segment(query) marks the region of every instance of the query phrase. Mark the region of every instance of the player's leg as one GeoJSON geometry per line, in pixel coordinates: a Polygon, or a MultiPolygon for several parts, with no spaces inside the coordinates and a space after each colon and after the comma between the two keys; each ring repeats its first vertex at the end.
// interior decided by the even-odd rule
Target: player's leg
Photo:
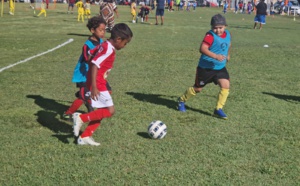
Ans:
{"type": "Polygon", "coordinates": [[[148,22],[148,14],[145,15],[146,22],[148,22]]]}
{"type": "Polygon", "coordinates": [[[217,83],[219,84],[220,88],[220,90],[218,96],[216,107],[214,111],[214,115],[215,115],[223,119],[227,119],[227,115],[224,113],[223,108],[224,107],[228,97],[229,93],[230,86],[229,75],[226,69],[227,68],[224,68],[218,72],[217,77],[217,83]]]}
{"type": "Polygon", "coordinates": [[[89,89],[85,86],[85,83],[83,87],[82,86],[79,92],[79,98],[82,100],[86,107],[89,113],[90,112],[94,110],[92,106],[91,105],[90,93],[89,89]]]}
{"type": "Polygon", "coordinates": [[[79,91],[75,93],[76,98],[77,97],[73,102],[66,112],[63,113],[63,118],[67,120],[71,120],[72,118],[72,114],[74,114],[80,107],[84,102],[83,99],[80,98],[80,91],[79,91]]]}
{"type": "Polygon", "coordinates": [[[264,15],[260,15],[260,29],[262,29],[262,25],[266,24],[266,20],[265,17],[267,16],[264,15]]]}
{"type": "Polygon", "coordinates": [[[89,20],[91,13],[91,12],[92,11],[88,10],[87,17],[89,20]]]}
{"type": "Polygon", "coordinates": [[[88,125],[86,129],[84,131],[79,137],[77,140],[77,143],[80,145],[91,145],[98,146],[101,144],[99,143],[94,141],[94,139],[92,137],[93,134],[100,125],[100,121],[91,121],[88,125]]]}
{"type": "Polygon", "coordinates": [[[41,10],[37,16],[39,16],[43,13],[42,10],[41,10]]]}
{"type": "Polygon", "coordinates": [[[100,108],[96,110],[89,113],[83,114],[75,114],[73,115],[74,129],[74,135],[76,136],[80,135],[79,134],[80,129],[83,124],[84,123],[94,121],[99,121],[105,118],[111,117],[114,113],[115,112],[114,107],[113,101],[111,96],[108,91],[103,91],[98,95],[98,99],[96,100],[92,100],[92,107],[98,108],[100,108]]]}
{"type": "Polygon", "coordinates": [[[209,78],[210,77],[209,73],[206,72],[206,70],[201,68],[197,67],[195,81],[195,83],[193,87],[189,87],[185,92],[185,93],[178,98],[178,110],[182,112],[185,112],[186,110],[185,106],[185,102],[196,95],[198,93],[202,91],[203,87],[208,83],[205,83],[210,81],[209,78]]]}
{"type": "Polygon", "coordinates": [[[216,107],[217,110],[223,108],[226,102],[227,98],[229,94],[229,86],[230,84],[228,79],[219,79],[220,93],[219,91],[218,99],[216,107]]]}
{"type": "Polygon", "coordinates": [[[253,29],[256,29],[257,25],[259,21],[259,19],[257,15],[256,15],[254,19],[254,25],[253,29]]]}
{"type": "Polygon", "coordinates": [[[156,21],[155,25],[158,25],[158,19],[159,13],[159,9],[156,9],[156,15],[155,19],[156,17],[156,21]]]}
{"type": "Polygon", "coordinates": [[[132,18],[132,23],[136,23],[136,15],[135,11],[133,11],[131,12],[132,18]]]}
{"type": "Polygon", "coordinates": [[[76,98],[66,112],[64,112],[63,117],[63,118],[68,120],[72,119],[72,116],[81,106],[86,101],[90,99],[89,95],[90,95],[89,91],[86,87],[86,83],[82,82],[78,83],[76,83],[76,87],[80,88],[78,89],[80,90],[75,93],[75,96],[76,98]]]}
{"type": "Polygon", "coordinates": [[[164,9],[161,9],[160,12],[161,21],[161,25],[163,25],[164,19],[164,9]]]}

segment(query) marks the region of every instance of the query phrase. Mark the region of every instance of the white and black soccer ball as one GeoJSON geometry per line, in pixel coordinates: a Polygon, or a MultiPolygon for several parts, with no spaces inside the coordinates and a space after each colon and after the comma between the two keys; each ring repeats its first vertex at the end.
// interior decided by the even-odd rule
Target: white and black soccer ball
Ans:
{"type": "Polygon", "coordinates": [[[153,121],[149,124],[148,128],[148,132],[149,136],[153,139],[160,139],[164,138],[167,133],[167,127],[162,121],[156,120],[157,121],[153,121]]]}

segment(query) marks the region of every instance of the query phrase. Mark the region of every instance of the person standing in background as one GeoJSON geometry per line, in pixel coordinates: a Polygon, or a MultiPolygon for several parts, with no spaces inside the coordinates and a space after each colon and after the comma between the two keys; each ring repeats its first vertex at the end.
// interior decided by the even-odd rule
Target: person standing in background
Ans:
{"type": "Polygon", "coordinates": [[[255,30],[258,23],[260,24],[259,29],[262,29],[262,25],[265,24],[266,24],[267,7],[267,4],[263,1],[265,0],[260,0],[260,2],[255,6],[256,8],[256,15],[254,19],[254,27],[253,27],[255,30]]]}
{"type": "Polygon", "coordinates": [[[73,14],[73,9],[75,4],[75,0],[69,0],[68,7],[68,13],[67,11],[68,15],[70,12],[70,8],[71,10],[71,14],[73,14]]]}
{"type": "Polygon", "coordinates": [[[116,13],[116,17],[118,17],[119,16],[118,11],[116,4],[114,0],[103,0],[100,4],[100,16],[101,16],[106,20],[107,24],[107,26],[106,31],[110,32],[114,26],[115,14],[113,13],[116,13]]]}
{"type": "Polygon", "coordinates": [[[164,5],[165,1],[163,0],[156,0],[157,4],[156,13],[156,24],[154,25],[158,25],[158,16],[160,16],[161,20],[161,25],[163,25],[164,21],[164,11],[165,3],[164,5]]]}

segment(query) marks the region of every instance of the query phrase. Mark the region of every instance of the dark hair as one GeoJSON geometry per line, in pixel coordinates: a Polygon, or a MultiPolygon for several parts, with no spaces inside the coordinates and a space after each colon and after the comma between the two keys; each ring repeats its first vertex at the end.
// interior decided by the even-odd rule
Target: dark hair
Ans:
{"type": "Polygon", "coordinates": [[[86,26],[88,27],[89,31],[90,30],[93,28],[95,29],[101,24],[107,25],[107,24],[103,17],[97,16],[95,16],[91,18],[88,20],[88,22],[86,26]]]}
{"type": "Polygon", "coordinates": [[[122,40],[132,38],[133,36],[133,34],[131,30],[127,24],[123,23],[119,23],[117,24],[112,28],[111,32],[111,36],[110,38],[112,39],[121,38],[122,40]]]}
{"type": "Polygon", "coordinates": [[[218,14],[214,15],[211,19],[211,26],[222,25],[228,26],[227,25],[225,17],[220,14],[218,14]]]}

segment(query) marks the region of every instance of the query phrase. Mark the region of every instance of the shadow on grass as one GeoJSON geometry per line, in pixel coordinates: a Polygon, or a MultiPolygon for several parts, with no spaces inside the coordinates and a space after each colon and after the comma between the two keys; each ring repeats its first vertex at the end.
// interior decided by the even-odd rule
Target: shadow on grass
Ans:
{"type": "MultiPolygon", "coordinates": [[[[176,100],[171,100],[163,98],[161,97],[166,97],[166,95],[156,94],[149,94],[130,92],[126,92],[127,95],[131,95],[134,98],[140,101],[152,103],[153,104],[166,106],[169,108],[177,111],[177,98],[179,98],[175,96],[171,96],[171,99],[175,99],[176,100]]],[[[205,115],[211,116],[212,114],[202,110],[192,108],[188,106],[186,106],[186,109],[189,110],[196,112],[198,112],[205,115]]]]}
{"type": "Polygon", "coordinates": [[[143,132],[139,132],[136,134],[142,137],[147,139],[151,139],[149,135],[147,134],[149,133],[143,132]]]}
{"type": "Polygon", "coordinates": [[[247,24],[247,26],[243,25],[230,25],[230,28],[245,29],[252,29],[253,31],[253,25],[249,26],[251,25],[248,26],[247,24]]]}
{"type": "Polygon", "coordinates": [[[34,99],[35,104],[36,104],[42,108],[43,109],[39,111],[35,114],[37,117],[37,122],[39,122],[42,126],[46,127],[55,133],[51,136],[55,137],[64,143],[69,143],[67,139],[74,136],[73,135],[72,130],[72,126],[65,123],[56,118],[56,116],[62,114],[68,107],[64,105],[59,103],[56,101],[52,99],[45,98],[39,95],[28,95],[25,97],[29,98],[34,99]],[[59,134],[56,133],[69,133],[65,135],[59,134]]]}
{"type": "Polygon", "coordinates": [[[264,94],[274,96],[276,98],[281,99],[287,101],[296,101],[300,102],[300,96],[296,96],[286,95],[271,93],[265,92],[261,92],[264,94]]]}

